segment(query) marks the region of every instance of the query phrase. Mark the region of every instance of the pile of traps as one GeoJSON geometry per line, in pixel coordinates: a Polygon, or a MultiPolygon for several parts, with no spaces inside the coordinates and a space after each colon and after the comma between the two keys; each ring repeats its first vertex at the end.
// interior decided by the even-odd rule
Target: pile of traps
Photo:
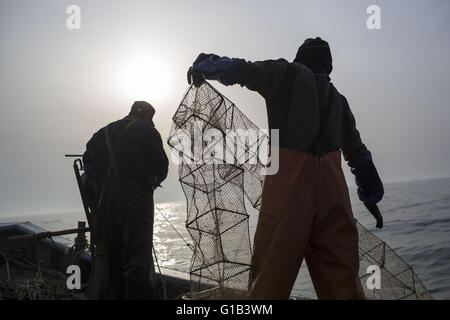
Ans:
{"type": "MultiPolygon", "coordinates": [[[[262,192],[263,178],[261,169],[265,166],[255,154],[268,145],[268,137],[255,125],[229,100],[207,82],[198,87],[190,86],[173,117],[173,124],[168,141],[173,153],[179,156],[179,179],[187,201],[187,213],[186,226],[195,245],[190,268],[191,286],[190,299],[241,299],[247,297],[249,272],[251,268],[251,251],[249,227],[249,217],[245,205],[246,198],[254,208],[259,208],[262,192]],[[230,132],[236,134],[231,144],[226,143],[230,132]],[[248,131],[258,132],[249,138],[248,131]],[[242,162],[242,153],[248,157],[242,162]],[[231,154],[231,161],[223,161],[224,157],[229,160],[231,154]],[[241,156],[235,151],[240,148],[241,156]],[[205,135],[209,141],[205,144],[205,135]]],[[[357,222],[359,232],[360,276],[367,297],[377,299],[429,299],[431,296],[410,266],[382,241],[357,222]],[[365,284],[369,275],[366,270],[370,266],[378,266],[381,276],[381,288],[369,290],[365,284]]]]}

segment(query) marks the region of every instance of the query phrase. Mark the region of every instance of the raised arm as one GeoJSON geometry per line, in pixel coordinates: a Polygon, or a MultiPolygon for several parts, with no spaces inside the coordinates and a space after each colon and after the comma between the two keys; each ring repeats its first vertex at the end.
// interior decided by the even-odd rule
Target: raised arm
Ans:
{"type": "Polygon", "coordinates": [[[242,60],[239,61],[237,72],[237,83],[261,94],[263,97],[268,98],[276,94],[286,79],[289,62],[284,59],[277,60],[269,60],[253,62],[242,60]]]}
{"type": "Polygon", "coordinates": [[[255,62],[246,61],[242,59],[223,57],[218,56],[214,54],[206,54],[202,53],[197,58],[188,72],[188,83],[194,82],[194,85],[199,86],[204,79],[212,80],[216,80],[225,85],[230,85],[239,84],[259,93],[264,97],[268,98],[276,93],[285,80],[289,62],[284,59],[274,60],[270,60],[255,62]]]}

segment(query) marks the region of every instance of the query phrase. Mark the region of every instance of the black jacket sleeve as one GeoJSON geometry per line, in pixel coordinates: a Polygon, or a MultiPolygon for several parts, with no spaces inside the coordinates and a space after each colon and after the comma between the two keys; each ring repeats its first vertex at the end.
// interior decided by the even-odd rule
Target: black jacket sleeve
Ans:
{"type": "Polygon", "coordinates": [[[238,63],[237,74],[237,81],[241,86],[245,86],[249,89],[257,92],[267,99],[275,95],[284,83],[289,65],[289,62],[284,59],[274,60],[268,60],[256,62],[245,61],[241,59],[238,63]]]}
{"type": "Polygon", "coordinates": [[[350,161],[360,156],[366,152],[367,148],[363,143],[361,139],[360,134],[356,127],[356,122],[352,112],[351,111],[348,103],[345,97],[342,96],[344,107],[345,117],[344,115],[345,123],[344,129],[345,127],[344,141],[342,146],[342,150],[344,157],[345,161],[350,161]]]}
{"type": "Polygon", "coordinates": [[[141,142],[144,153],[145,158],[149,160],[147,162],[150,167],[149,171],[154,173],[156,179],[155,184],[158,185],[167,178],[168,170],[168,159],[164,150],[161,137],[158,131],[152,126],[145,126],[145,130],[142,130],[141,142]]]}

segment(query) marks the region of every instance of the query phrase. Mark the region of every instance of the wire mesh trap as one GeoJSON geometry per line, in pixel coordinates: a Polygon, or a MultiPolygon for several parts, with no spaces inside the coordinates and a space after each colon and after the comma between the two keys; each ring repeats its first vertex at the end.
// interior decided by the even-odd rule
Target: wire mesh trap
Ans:
{"type": "Polygon", "coordinates": [[[423,284],[410,265],[409,265],[385,243],[365,228],[358,222],[356,222],[358,230],[360,269],[359,273],[361,282],[364,288],[365,294],[368,299],[396,300],[425,300],[432,299],[431,295],[423,284]],[[369,266],[377,266],[380,271],[380,279],[379,288],[370,289],[366,283],[371,274],[367,272],[369,266]]]}
{"type": "Polygon", "coordinates": [[[173,149],[178,152],[181,159],[179,170],[179,179],[187,201],[187,215],[186,226],[193,240],[194,248],[190,269],[191,283],[191,298],[242,298],[246,296],[248,279],[251,264],[251,249],[249,233],[248,215],[245,205],[246,197],[254,208],[259,208],[263,181],[260,170],[264,167],[258,157],[259,148],[267,144],[268,137],[255,125],[232,103],[206,82],[199,89],[191,86],[185,95],[173,119],[173,124],[168,142],[173,149]],[[215,130],[217,139],[213,143],[213,148],[209,148],[201,141],[196,145],[193,137],[199,133],[203,136],[207,130],[215,130]],[[240,130],[256,135],[248,140],[237,134],[232,143],[226,143],[225,136],[228,132],[236,132],[240,130]],[[225,153],[232,161],[223,161],[225,153]],[[205,293],[199,293],[215,287],[205,293]],[[200,152],[194,147],[201,147],[200,152]],[[184,140],[187,144],[179,143],[184,140]]]}

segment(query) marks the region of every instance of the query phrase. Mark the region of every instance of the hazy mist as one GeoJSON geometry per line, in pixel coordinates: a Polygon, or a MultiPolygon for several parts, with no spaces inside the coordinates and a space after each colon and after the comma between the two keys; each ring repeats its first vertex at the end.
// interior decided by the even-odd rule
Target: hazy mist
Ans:
{"type": "MultiPolygon", "coordinates": [[[[155,124],[166,142],[171,124],[171,119],[187,87],[186,71],[200,52],[215,53],[254,61],[284,57],[291,61],[304,38],[319,36],[329,41],[332,50],[334,67],[331,78],[336,87],[347,97],[364,141],[372,153],[381,177],[385,182],[450,176],[450,109],[449,58],[450,2],[445,0],[423,1],[323,1],[99,1],[32,1],[0,0],[0,144],[2,152],[0,166],[0,216],[81,210],[81,203],[72,168],[72,160],[63,158],[65,153],[83,153],[86,143],[95,131],[108,123],[126,115],[135,99],[146,99],[156,107],[155,124]],[[369,30],[366,26],[367,6],[375,4],[381,7],[381,30],[369,30]],[[66,8],[73,3],[81,8],[81,30],[68,30],[66,8]],[[139,75],[140,64],[152,67],[143,75],[139,75]],[[136,86],[149,87],[142,93],[133,92],[136,86]]],[[[226,87],[213,83],[261,128],[267,127],[264,100],[257,94],[239,86],[226,87]]],[[[177,166],[171,165],[168,178],[156,194],[156,202],[184,200],[177,178],[177,166]]],[[[346,163],[343,170],[348,174],[346,163]]]]}

